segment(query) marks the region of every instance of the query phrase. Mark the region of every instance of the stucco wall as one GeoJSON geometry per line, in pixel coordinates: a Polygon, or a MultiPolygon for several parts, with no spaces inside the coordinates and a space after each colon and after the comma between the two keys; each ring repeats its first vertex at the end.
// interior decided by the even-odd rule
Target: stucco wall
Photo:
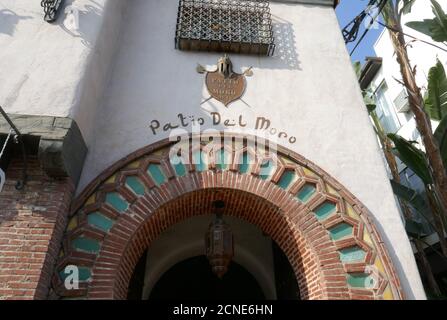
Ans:
{"type": "Polygon", "coordinates": [[[39,1],[19,0],[4,0],[0,5],[0,103],[8,113],[15,114],[56,116],[73,118],[79,126],[89,148],[92,131],[94,126],[95,112],[103,95],[104,85],[111,69],[111,63],[119,36],[121,18],[124,1],[114,0],[66,0],[63,11],[55,23],[49,24],[43,20],[44,13],[39,1]],[[79,16],[78,28],[71,28],[67,22],[71,17],[68,11],[69,7],[75,8],[79,16]]]}
{"type": "MultiPolygon", "coordinates": [[[[155,119],[162,123],[178,121],[177,114],[205,118],[205,128],[224,129],[221,125],[214,127],[208,113],[215,110],[235,121],[241,114],[250,127],[257,116],[269,117],[274,127],[297,139],[295,144],[283,139],[277,142],[299,153],[322,167],[342,183],[372,211],[398,271],[408,298],[425,298],[412,253],[392,193],[374,134],[364,107],[350,60],[345,48],[335,14],[331,6],[303,4],[271,3],[277,49],[274,57],[231,55],[236,73],[252,66],[254,75],[247,79],[247,89],[242,101],[235,102],[227,108],[213,100],[200,105],[208,96],[204,84],[204,76],[195,72],[196,63],[200,63],[210,69],[216,64],[219,54],[181,52],[174,49],[174,37],[178,2],[174,0],[130,0],[124,10],[115,0],[90,1],[86,0],[75,1],[89,7],[104,4],[98,12],[95,8],[96,19],[81,19],[79,27],[87,33],[74,37],[60,27],[42,25],[40,8],[34,3],[6,0],[8,4],[16,8],[16,14],[33,16],[31,20],[23,18],[15,27],[14,36],[21,40],[12,40],[0,32],[0,45],[7,50],[1,52],[0,67],[0,82],[7,84],[0,88],[0,99],[8,101],[7,111],[13,113],[55,114],[72,116],[77,120],[86,140],[89,151],[79,186],[78,192],[106,167],[139,148],[167,137],[169,132],[152,133],[148,125],[155,119]],[[101,88],[107,72],[111,72],[105,93],[100,104],[101,88]],[[106,25],[105,17],[109,17],[109,28],[101,28],[106,25]],[[85,92],[90,92],[86,100],[80,99],[85,92]],[[31,50],[35,54],[16,55],[31,50]],[[99,36],[114,31],[108,38],[99,36]],[[15,80],[8,79],[7,74],[12,74],[15,80]],[[37,26],[40,32],[30,31],[37,26]],[[93,40],[87,32],[94,32],[93,40]],[[98,63],[90,63],[95,56],[98,63]],[[119,42],[114,53],[116,38],[119,42]]],[[[243,130],[235,126],[234,131],[243,130]]]]}

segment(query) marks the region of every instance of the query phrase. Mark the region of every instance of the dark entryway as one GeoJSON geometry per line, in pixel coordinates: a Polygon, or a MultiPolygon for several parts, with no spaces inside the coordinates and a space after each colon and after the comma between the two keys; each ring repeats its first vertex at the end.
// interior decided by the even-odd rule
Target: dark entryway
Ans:
{"type": "MultiPolygon", "coordinates": [[[[158,281],[152,289],[149,299],[199,299],[203,300],[216,299],[265,299],[264,293],[256,280],[245,268],[233,261],[231,263],[228,271],[221,280],[213,273],[206,256],[197,256],[178,263],[166,272],[158,281]]],[[[300,295],[297,281],[292,268],[287,258],[281,249],[277,246],[275,242],[272,242],[274,269],[276,288],[276,295],[278,300],[300,300],[300,295]]],[[[145,252],[137,264],[130,282],[127,299],[134,300],[140,300],[142,296],[146,263],[147,252],[145,252]]]]}
{"type": "Polygon", "coordinates": [[[273,255],[274,261],[275,276],[277,299],[280,300],[300,300],[300,294],[298,284],[293,270],[286,256],[280,248],[275,242],[272,242],[273,255]]]}
{"type": "Polygon", "coordinates": [[[156,284],[151,293],[150,299],[199,299],[203,300],[212,299],[265,299],[264,295],[259,285],[253,276],[244,268],[233,261],[230,265],[228,272],[220,279],[213,273],[206,256],[198,256],[183,261],[177,264],[165,273],[156,284]]]}

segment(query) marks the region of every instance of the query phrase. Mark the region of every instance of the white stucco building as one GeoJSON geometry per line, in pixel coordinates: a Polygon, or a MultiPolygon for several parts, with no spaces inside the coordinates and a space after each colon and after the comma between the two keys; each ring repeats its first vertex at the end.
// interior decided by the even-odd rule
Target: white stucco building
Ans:
{"type": "MultiPolygon", "coordinates": [[[[57,212],[56,216],[42,216],[53,236],[47,240],[47,259],[35,286],[23,297],[127,298],[131,292],[144,299],[162,275],[186,259],[203,255],[203,247],[189,230],[199,230],[204,221],[193,215],[204,215],[211,222],[212,202],[223,201],[230,226],[234,229],[236,250],[234,261],[253,276],[266,298],[282,298],[292,287],[280,288],[279,283],[296,283],[301,299],[425,299],[425,294],[381,156],[340,31],[332,0],[247,1],[107,0],[78,0],[67,3],[55,23],[45,23],[39,1],[5,0],[0,8],[0,103],[23,135],[29,152],[29,181],[21,192],[13,188],[23,162],[19,152],[10,151],[10,161],[4,165],[7,177],[0,216],[5,226],[14,227],[23,212],[57,212]],[[217,33],[220,51],[228,51],[234,73],[216,72],[218,61],[225,53],[177,49],[175,40],[185,16],[181,14],[182,6],[192,6],[192,23],[203,23],[204,32],[217,33]],[[204,141],[189,149],[185,158],[199,156],[200,162],[172,164],[174,141],[167,140],[173,136],[189,136],[193,142],[200,133],[206,133],[204,141]],[[265,44],[257,42],[272,24],[274,54],[241,54],[244,50],[261,52],[265,44]],[[67,289],[65,271],[69,264],[78,267],[81,284],[79,289],[67,289]],[[233,31],[236,38],[248,30],[251,25],[250,40],[229,44],[222,39],[233,31]],[[277,266],[292,269],[293,281],[275,278],[277,266]],[[251,142],[259,137],[274,142],[266,152],[263,141],[255,149],[251,142]],[[209,95],[234,96],[236,100],[227,105],[209,95]],[[206,79],[213,74],[224,79],[213,89],[206,79]],[[214,143],[221,142],[221,133],[227,134],[221,145],[205,144],[212,135],[214,143]],[[140,289],[132,289],[136,279],[144,279],[140,289]],[[249,228],[245,237],[236,237],[243,228],[249,228]],[[239,95],[235,86],[245,84],[239,95]],[[278,252],[288,259],[275,258],[278,252]],[[247,16],[248,22],[235,21],[247,16]],[[56,189],[50,197],[45,191],[56,189]],[[194,20],[199,11],[203,18],[194,20]]],[[[182,39],[190,47],[212,46],[199,31],[198,40],[192,34],[182,39]]],[[[2,137],[6,137],[10,128],[6,122],[0,122],[2,137]]],[[[5,292],[17,284],[12,280],[3,286],[5,292]]],[[[0,229],[0,238],[8,237],[6,229],[0,229]]]]}

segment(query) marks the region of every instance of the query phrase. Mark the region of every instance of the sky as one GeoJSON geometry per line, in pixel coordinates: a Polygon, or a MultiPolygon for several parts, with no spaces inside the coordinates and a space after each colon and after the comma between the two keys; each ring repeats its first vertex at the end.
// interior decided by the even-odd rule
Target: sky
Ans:
{"type": "MultiPolygon", "coordinates": [[[[337,15],[339,22],[341,28],[345,27],[348,23],[364,9],[367,7],[369,0],[342,0],[336,10],[337,15]]],[[[366,56],[375,56],[373,46],[378,37],[382,31],[382,27],[378,25],[379,26],[373,27],[362,41],[352,56],[352,60],[355,61],[359,60],[363,63],[366,56]]],[[[356,42],[348,44],[348,51],[350,52],[354,47],[356,42]]],[[[363,25],[358,37],[360,37],[364,29],[363,25]]]]}

